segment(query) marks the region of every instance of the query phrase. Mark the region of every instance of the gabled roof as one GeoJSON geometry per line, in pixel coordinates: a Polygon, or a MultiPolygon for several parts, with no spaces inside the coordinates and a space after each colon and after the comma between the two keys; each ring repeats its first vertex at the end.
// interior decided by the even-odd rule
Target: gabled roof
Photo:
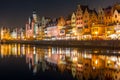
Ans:
{"type": "Polygon", "coordinates": [[[89,5],[78,5],[77,8],[78,10],[80,7],[83,12],[84,13],[87,8],[88,12],[90,10],[88,6],[89,5]]]}
{"type": "MultiPolygon", "coordinates": [[[[80,5],[80,7],[83,12],[84,13],[87,8],[88,13],[93,14],[91,13],[95,13],[97,16],[97,13],[95,9],[91,10],[92,9],[89,9],[88,5],[80,5]]],[[[77,8],[78,10],[79,5],[77,8]]]]}
{"type": "Polygon", "coordinates": [[[110,6],[106,8],[104,8],[105,17],[106,16],[112,16],[112,12],[110,11],[112,11],[112,7],[110,6]]]}
{"type": "Polygon", "coordinates": [[[98,15],[95,9],[91,10],[89,10],[89,14],[91,14],[96,13],[94,14],[98,15]]]}
{"type": "Polygon", "coordinates": [[[83,14],[87,8],[88,12],[89,10],[88,5],[81,5],[81,9],[83,10],[83,14]]]}
{"type": "Polygon", "coordinates": [[[113,13],[115,10],[119,11],[120,9],[120,3],[116,3],[113,7],[113,13]]]}

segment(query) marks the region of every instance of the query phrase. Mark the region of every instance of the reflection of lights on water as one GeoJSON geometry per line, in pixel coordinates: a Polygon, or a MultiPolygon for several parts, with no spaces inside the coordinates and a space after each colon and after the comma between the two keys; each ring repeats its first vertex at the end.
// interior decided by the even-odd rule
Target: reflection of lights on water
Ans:
{"type": "MultiPolygon", "coordinates": [[[[52,49],[52,54],[56,53],[56,50],[53,46],[52,49]]],[[[49,47],[48,51],[50,54],[51,49],[49,47]]]]}
{"type": "Polygon", "coordinates": [[[52,53],[51,55],[51,49],[49,47],[48,52],[48,57],[51,57],[52,53]]]}
{"type": "Polygon", "coordinates": [[[81,64],[77,64],[78,67],[82,67],[84,65],[81,64]]]}
{"type": "Polygon", "coordinates": [[[109,50],[105,51],[108,53],[109,53],[109,50]]]}
{"type": "Polygon", "coordinates": [[[37,73],[37,65],[35,65],[33,71],[34,74],[37,73]]]}
{"type": "Polygon", "coordinates": [[[120,57],[118,57],[118,61],[120,62],[120,57]]]}
{"type": "Polygon", "coordinates": [[[114,57],[109,58],[113,61],[117,61],[117,57],[114,56],[114,57]]]}
{"type": "Polygon", "coordinates": [[[11,54],[11,49],[12,49],[10,44],[9,47],[9,54],[11,54]]]}
{"type": "Polygon", "coordinates": [[[30,62],[29,64],[29,69],[31,69],[32,68],[32,64],[30,62]]]}
{"type": "Polygon", "coordinates": [[[3,54],[1,52],[1,58],[3,58],[3,54]]]}
{"type": "Polygon", "coordinates": [[[66,48],[66,54],[70,54],[70,48],[66,48]]]}
{"type": "Polygon", "coordinates": [[[118,53],[115,51],[113,51],[113,53],[118,53]]]}
{"type": "Polygon", "coordinates": [[[117,68],[120,68],[120,59],[119,57],[116,63],[117,68]]]}
{"type": "Polygon", "coordinates": [[[120,54],[120,51],[117,52],[120,54]]]}
{"type": "Polygon", "coordinates": [[[17,49],[18,55],[21,55],[21,48],[20,50],[21,45],[19,43],[18,47],[18,51],[17,49]]]}
{"type": "Polygon", "coordinates": [[[95,50],[97,51],[94,51],[94,53],[98,53],[100,51],[95,50]]]}
{"type": "Polygon", "coordinates": [[[43,60],[42,65],[42,70],[44,73],[47,67],[46,64],[43,60]]]}
{"type": "Polygon", "coordinates": [[[90,54],[83,54],[83,57],[86,58],[91,59],[92,57],[92,55],[90,54]]]}
{"type": "Polygon", "coordinates": [[[36,47],[33,47],[33,52],[34,50],[33,54],[36,54],[36,47]]]}
{"type": "Polygon", "coordinates": [[[27,49],[29,55],[30,51],[30,46],[28,46],[28,51],[27,49]]]}
{"type": "Polygon", "coordinates": [[[78,58],[77,60],[77,57],[73,57],[72,61],[73,59],[73,62],[77,62],[78,58]]]}
{"type": "Polygon", "coordinates": [[[120,66],[120,62],[117,62],[116,64],[118,69],[120,66]]]}
{"type": "Polygon", "coordinates": [[[95,69],[95,67],[92,68],[95,69]]]}
{"type": "Polygon", "coordinates": [[[84,57],[86,58],[87,57],[85,53],[84,57]]]}
{"type": "Polygon", "coordinates": [[[59,53],[62,54],[62,49],[60,47],[59,53]]]}
{"type": "Polygon", "coordinates": [[[22,54],[25,55],[25,48],[24,45],[21,49],[22,54]]]}

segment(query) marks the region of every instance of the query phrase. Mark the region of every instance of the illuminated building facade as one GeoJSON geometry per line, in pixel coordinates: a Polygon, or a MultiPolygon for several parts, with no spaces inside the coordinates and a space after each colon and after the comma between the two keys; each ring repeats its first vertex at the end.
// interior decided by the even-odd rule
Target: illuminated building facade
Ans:
{"type": "Polygon", "coordinates": [[[84,25],[83,18],[83,10],[82,10],[80,5],[77,6],[76,17],[76,27],[79,28],[83,28],[83,23],[84,25]]]}
{"type": "Polygon", "coordinates": [[[30,19],[29,20],[27,24],[26,22],[26,38],[29,39],[33,39],[37,37],[39,25],[38,21],[37,17],[38,19],[36,12],[33,12],[33,16],[28,18],[30,19]]]}
{"type": "Polygon", "coordinates": [[[85,30],[88,29],[89,29],[90,25],[89,20],[90,22],[90,15],[88,7],[86,7],[83,15],[84,27],[85,32],[90,32],[89,30],[87,31],[85,30]]]}
{"type": "Polygon", "coordinates": [[[101,7],[98,11],[98,23],[104,24],[104,15],[105,17],[104,11],[101,7]]]}
{"type": "Polygon", "coordinates": [[[92,38],[95,39],[104,39],[105,33],[105,25],[101,24],[96,24],[98,25],[94,24],[93,25],[91,29],[92,38]]]}
{"type": "Polygon", "coordinates": [[[57,38],[59,34],[59,30],[57,24],[58,24],[58,20],[56,19],[55,19],[51,20],[51,21],[47,23],[46,28],[46,33],[45,34],[47,38],[56,39],[57,38]]]}
{"type": "Polygon", "coordinates": [[[42,40],[44,37],[45,33],[44,29],[46,25],[46,21],[44,15],[40,21],[39,27],[38,28],[38,32],[36,37],[38,37],[35,39],[39,40],[42,40]]]}
{"type": "Polygon", "coordinates": [[[112,14],[113,17],[112,18],[113,23],[120,23],[120,3],[116,3],[113,7],[112,12],[113,12],[113,16],[112,14]]]}
{"type": "Polygon", "coordinates": [[[72,28],[75,28],[76,26],[76,16],[74,12],[73,11],[71,18],[71,24],[72,28]]]}
{"type": "Polygon", "coordinates": [[[94,8],[94,10],[90,10],[89,14],[90,12],[90,23],[91,25],[89,26],[92,26],[92,24],[97,24],[98,23],[98,19],[97,12],[95,10],[94,8]]]}
{"type": "Polygon", "coordinates": [[[86,39],[91,39],[91,32],[90,34],[91,29],[90,18],[90,9],[87,7],[86,6],[83,17],[84,24],[83,35],[82,33],[83,37],[84,41],[86,39]]]}
{"type": "Polygon", "coordinates": [[[10,38],[10,29],[5,27],[2,27],[0,33],[2,34],[0,36],[1,40],[9,40],[10,38]]]}
{"type": "Polygon", "coordinates": [[[52,37],[56,37],[56,39],[64,39],[68,40],[69,39],[86,40],[90,40],[97,35],[96,38],[99,35],[103,36],[107,36],[103,38],[107,39],[110,35],[110,37],[114,35],[114,33],[117,37],[116,39],[119,37],[120,33],[119,24],[120,26],[120,4],[118,3],[115,4],[115,5],[107,7],[108,8],[100,8],[97,13],[95,9],[91,10],[88,6],[84,5],[77,5],[77,9],[70,15],[66,18],[61,17],[56,20],[52,20],[49,18],[43,17],[39,19],[35,11],[33,12],[32,17],[29,17],[27,24],[26,22],[25,30],[18,29],[15,31],[11,31],[4,28],[1,28],[1,39],[11,39],[9,38],[18,39],[23,39],[34,40],[34,39],[38,40],[42,40],[48,38],[52,39],[52,37]],[[101,27],[101,25],[103,25],[106,27],[101,27]],[[94,25],[98,25],[97,26],[97,28],[95,27],[94,25]],[[93,31],[95,30],[94,28],[96,28],[96,32],[93,31]],[[10,32],[12,32],[11,34],[10,36],[10,32]],[[98,27],[99,29],[97,30],[98,27]]]}
{"type": "Polygon", "coordinates": [[[110,6],[111,7],[104,8],[104,24],[109,26],[110,25],[112,24],[112,13],[113,15],[112,11],[112,7],[110,6]]]}
{"type": "Polygon", "coordinates": [[[66,23],[64,18],[62,17],[61,16],[58,20],[57,26],[59,31],[59,36],[61,39],[64,35],[65,37],[65,25],[66,23]]]}
{"type": "Polygon", "coordinates": [[[71,17],[71,22],[72,32],[73,36],[76,36],[77,33],[75,32],[77,32],[76,29],[77,31],[76,26],[76,16],[74,12],[73,13],[71,17]]]}
{"type": "Polygon", "coordinates": [[[112,26],[107,26],[105,29],[105,35],[108,40],[110,36],[115,33],[115,29],[114,28],[116,27],[112,26]]]}

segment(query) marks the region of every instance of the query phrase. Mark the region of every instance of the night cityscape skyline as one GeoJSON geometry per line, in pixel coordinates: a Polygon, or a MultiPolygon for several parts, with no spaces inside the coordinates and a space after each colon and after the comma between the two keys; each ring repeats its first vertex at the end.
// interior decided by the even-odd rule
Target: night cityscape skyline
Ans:
{"type": "Polygon", "coordinates": [[[102,0],[98,1],[94,0],[89,1],[87,0],[70,0],[72,1],[65,0],[67,1],[62,0],[58,1],[59,0],[51,0],[53,1],[45,0],[34,0],[16,1],[15,0],[9,1],[3,0],[5,1],[1,1],[0,6],[0,11],[1,9],[0,14],[1,12],[0,19],[0,26],[3,27],[1,26],[12,27],[24,27],[26,22],[28,18],[31,14],[34,11],[32,10],[36,10],[38,15],[41,17],[43,16],[50,17],[55,18],[53,17],[57,18],[61,16],[64,16],[65,17],[72,13],[76,8],[78,4],[83,5],[88,5],[91,9],[95,8],[96,10],[100,7],[102,7],[102,8],[114,5],[116,2],[120,2],[117,0],[108,0],[104,1],[102,0]]]}
{"type": "Polygon", "coordinates": [[[120,0],[62,0],[12,0],[6,1],[8,0],[2,0],[0,3],[0,75],[1,79],[6,80],[32,80],[30,79],[37,80],[120,80],[120,0]]]}

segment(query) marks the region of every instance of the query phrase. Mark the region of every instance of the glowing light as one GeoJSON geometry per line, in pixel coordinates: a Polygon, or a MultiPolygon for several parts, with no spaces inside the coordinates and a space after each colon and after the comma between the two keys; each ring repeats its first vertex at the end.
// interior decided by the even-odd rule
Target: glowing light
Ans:
{"type": "Polygon", "coordinates": [[[109,59],[108,61],[109,65],[111,62],[109,59]]]}
{"type": "Polygon", "coordinates": [[[73,57],[72,61],[73,59],[73,62],[77,62],[78,61],[77,57],[73,57]]]}
{"type": "Polygon", "coordinates": [[[97,35],[98,33],[96,30],[95,34],[97,35]]]}
{"type": "Polygon", "coordinates": [[[98,64],[98,60],[97,61],[96,59],[95,64],[98,64]]]}
{"type": "Polygon", "coordinates": [[[86,58],[87,56],[85,53],[84,57],[86,58]]]}
{"type": "Polygon", "coordinates": [[[51,49],[49,47],[48,52],[48,57],[50,58],[52,54],[51,53],[51,49]]]}
{"type": "Polygon", "coordinates": [[[84,65],[81,64],[77,64],[78,67],[82,67],[84,65]]]}

